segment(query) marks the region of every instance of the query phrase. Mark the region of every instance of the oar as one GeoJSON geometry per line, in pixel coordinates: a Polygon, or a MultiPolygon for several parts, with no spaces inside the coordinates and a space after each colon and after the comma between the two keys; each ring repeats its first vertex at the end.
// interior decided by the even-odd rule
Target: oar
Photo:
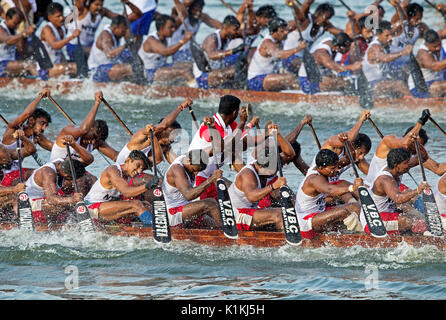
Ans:
{"type": "Polygon", "coordinates": [[[169,225],[168,214],[165,200],[162,188],[158,183],[158,176],[156,160],[153,129],[150,131],[151,137],[152,148],[153,166],[154,178],[151,180],[155,181],[151,184],[155,185],[153,191],[152,203],[153,215],[153,220],[152,224],[154,240],[159,243],[167,243],[171,241],[171,233],[169,225]]]}
{"type": "MultiPolygon", "coordinates": [[[[423,206],[427,228],[430,233],[434,236],[439,237],[443,237],[443,231],[441,219],[439,211],[435,201],[435,198],[431,189],[428,188],[423,190],[423,206]]],[[[427,182],[423,162],[421,155],[418,139],[415,139],[415,144],[423,181],[423,182],[427,182]]]]}
{"type": "MultiPolygon", "coordinates": [[[[423,74],[419,65],[412,51],[409,56],[409,65],[410,73],[412,77],[417,91],[423,93],[428,93],[429,91],[424,78],[423,74]]],[[[407,21],[403,18],[402,9],[399,4],[395,2],[397,8],[397,12],[400,20],[402,24],[403,31],[406,39],[406,44],[410,43],[406,28],[408,25],[407,21]]]]}
{"type": "MultiPolygon", "coordinates": [[[[247,106],[247,110],[248,120],[252,119],[254,117],[253,106],[249,103],[247,106]]],[[[260,129],[259,123],[255,123],[257,124],[255,125],[257,129],[260,129]]]]}
{"type": "MultiPolygon", "coordinates": [[[[238,54],[237,59],[235,63],[235,70],[234,81],[236,85],[237,83],[237,88],[240,88],[244,90],[248,89],[247,77],[248,69],[248,60],[247,55],[248,57],[249,47],[248,50],[244,50],[238,54]]],[[[243,36],[243,49],[246,45],[247,29],[247,15],[246,10],[243,16],[244,23],[243,36]]]]}
{"type": "Polygon", "coordinates": [[[446,131],[444,131],[436,121],[430,116],[429,115],[429,119],[437,128],[442,134],[446,136],[446,131]]]}
{"type": "MultiPolygon", "coordinates": [[[[40,159],[37,153],[36,153],[32,154],[32,156],[33,158],[39,166],[43,166],[44,165],[44,161],[40,159]]],[[[0,119],[7,125],[8,125],[8,121],[0,114],[0,119]]]]}
{"type": "MultiPolygon", "coordinates": [[[[80,201],[75,205],[75,209],[74,211],[76,216],[76,220],[82,232],[91,233],[95,232],[95,228],[88,209],[84,202],[85,201],[80,201]]],[[[79,186],[78,188],[76,173],[73,164],[70,148],[68,144],[66,146],[72,177],[72,179],[76,193],[79,193],[79,186]]]]}
{"type": "Polygon", "coordinates": [[[227,3],[225,2],[227,1],[221,0],[222,4],[227,8],[234,14],[237,15],[237,13],[232,7],[232,6],[227,3]]]}
{"type": "Polygon", "coordinates": [[[308,125],[311,131],[315,141],[320,151],[321,148],[321,145],[316,133],[311,123],[308,124],[308,125]]]}
{"type": "MultiPolygon", "coordinates": [[[[30,46],[32,49],[32,53],[31,51],[32,56],[37,62],[42,70],[48,70],[52,68],[53,64],[51,60],[45,47],[41,41],[35,34],[35,32],[31,34],[30,46]]],[[[22,0],[19,0],[19,4],[24,15],[25,19],[25,25],[31,25],[22,0]]]]}
{"type": "MultiPolygon", "coordinates": [[[[303,62],[308,79],[312,83],[319,83],[323,80],[318,66],[313,56],[310,52],[308,47],[303,49],[303,62]]],[[[303,37],[300,25],[293,7],[293,3],[289,2],[288,4],[292,11],[293,15],[301,41],[306,41],[303,37]]],[[[295,2],[294,5],[298,5],[295,2]]]]}
{"type": "Polygon", "coordinates": [[[117,114],[110,105],[103,97],[102,100],[102,101],[115,117],[118,121],[124,128],[129,134],[131,137],[133,134],[131,130],[130,130],[117,114]]]}
{"type": "MultiPolygon", "coordinates": [[[[373,92],[369,85],[369,82],[361,68],[358,72],[357,85],[359,93],[359,103],[362,108],[368,109],[372,109],[374,106],[374,97],[373,92]]],[[[355,29],[354,20],[352,17],[349,17],[350,23],[352,27],[353,40],[354,42],[356,55],[359,60],[361,60],[361,56],[359,46],[357,42],[355,29]]],[[[345,4],[344,0],[339,0],[341,3],[347,10],[352,11],[349,6],[345,4]]]]}
{"type": "MultiPolygon", "coordinates": [[[[374,237],[381,238],[386,236],[387,232],[381,217],[377,208],[367,188],[361,185],[358,189],[359,199],[360,197],[361,208],[368,226],[370,232],[374,237]]],[[[349,147],[347,142],[345,139],[344,144],[347,154],[355,173],[356,178],[359,178],[358,170],[357,169],[349,147]]]]}
{"type": "MultiPolygon", "coordinates": [[[[145,76],[145,71],[144,64],[141,58],[138,54],[137,49],[136,51],[133,44],[132,44],[127,40],[128,47],[132,56],[132,60],[131,65],[133,74],[134,82],[139,85],[143,85],[147,84],[147,80],[145,76]]],[[[132,36],[129,19],[128,16],[125,3],[123,2],[124,15],[126,19],[126,24],[131,36],[132,36]]]]}
{"type": "Polygon", "coordinates": [[[191,106],[191,105],[188,106],[189,110],[189,111],[193,120],[195,126],[198,131],[200,126],[198,121],[191,106]]]}
{"type": "Polygon", "coordinates": [[[432,2],[428,0],[424,0],[425,2],[440,13],[445,21],[446,21],[446,13],[441,10],[437,9],[437,8],[432,2]]]}
{"type": "MultiPolygon", "coordinates": [[[[35,231],[33,216],[30,201],[27,193],[25,189],[17,194],[18,204],[18,219],[19,223],[18,225],[20,229],[31,231],[35,231]]],[[[22,169],[22,158],[20,148],[20,140],[21,139],[17,138],[17,148],[18,162],[20,177],[20,182],[24,184],[24,179],[22,169]]]]}
{"type": "MultiPolygon", "coordinates": [[[[77,46],[75,50],[74,56],[76,65],[77,72],[77,76],[81,78],[87,78],[88,76],[88,69],[89,71],[86,55],[82,45],[81,44],[80,39],[81,38],[77,37],[77,46]]],[[[78,18],[77,9],[75,10],[72,9],[67,0],[64,0],[65,4],[69,7],[72,12],[73,20],[74,20],[75,28],[78,29],[78,25],[77,18],[78,18]]],[[[74,4],[73,0],[72,1],[72,4],[74,8],[74,4]]]]}
{"type": "MultiPolygon", "coordinates": [[[[287,185],[285,185],[280,187],[279,191],[280,193],[280,199],[284,231],[286,240],[290,245],[298,245],[302,242],[302,238],[296,212],[295,207],[291,199],[292,192],[287,185]]],[[[283,177],[282,165],[278,141],[277,136],[277,130],[274,129],[273,132],[274,142],[276,146],[277,154],[277,168],[279,172],[279,177],[283,177]]]]}

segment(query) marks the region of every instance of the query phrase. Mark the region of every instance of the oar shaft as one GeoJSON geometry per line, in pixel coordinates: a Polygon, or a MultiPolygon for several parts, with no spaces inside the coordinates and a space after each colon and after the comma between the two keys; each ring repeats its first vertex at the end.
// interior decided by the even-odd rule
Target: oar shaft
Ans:
{"type": "Polygon", "coordinates": [[[196,117],[193,110],[191,106],[188,106],[189,110],[190,113],[195,125],[197,130],[200,128],[198,127],[200,127],[196,117]]]}
{"type": "Polygon", "coordinates": [[[417,155],[418,157],[420,167],[422,175],[423,181],[427,181],[424,167],[423,162],[421,155],[420,148],[419,144],[418,139],[415,139],[415,143],[417,155]]]}
{"type": "Polygon", "coordinates": [[[446,133],[439,125],[432,117],[429,117],[429,120],[443,133],[446,137],[446,133]]]}
{"type": "Polygon", "coordinates": [[[344,139],[344,146],[346,150],[348,157],[354,170],[354,171],[356,178],[359,178],[359,174],[357,169],[353,158],[348,144],[346,139],[345,141],[344,139]]]}
{"type": "Polygon", "coordinates": [[[277,135],[277,130],[275,130],[273,131],[274,137],[274,141],[276,146],[277,152],[277,167],[279,174],[280,177],[283,177],[283,172],[281,160],[280,151],[277,135]]]}
{"type": "Polygon", "coordinates": [[[24,179],[22,169],[22,157],[20,149],[20,140],[18,137],[16,140],[17,149],[18,163],[19,168],[20,182],[23,183],[24,181],[24,179]]]}
{"type": "Polygon", "coordinates": [[[157,169],[155,149],[154,134],[152,129],[150,132],[151,138],[152,150],[153,168],[153,170],[155,178],[157,178],[157,169]]]}
{"type": "Polygon", "coordinates": [[[117,114],[107,101],[103,98],[102,97],[102,101],[110,111],[115,117],[118,121],[125,129],[129,134],[131,137],[133,134],[131,130],[130,130],[117,114]]]}
{"type": "Polygon", "coordinates": [[[316,141],[317,145],[320,151],[321,148],[321,145],[316,133],[311,123],[308,124],[308,125],[311,131],[315,141],[316,141]]]}
{"type": "Polygon", "coordinates": [[[225,2],[227,1],[221,0],[222,4],[226,7],[236,15],[237,15],[237,12],[231,7],[233,6],[231,6],[227,3],[225,2]]]}
{"type": "Polygon", "coordinates": [[[70,117],[62,108],[51,96],[48,96],[48,97],[50,100],[59,110],[66,118],[67,119],[73,124],[75,124],[75,123],[70,117]]]}
{"type": "Polygon", "coordinates": [[[77,193],[79,193],[79,187],[78,189],[77,179],[73,163],[71,155],[71,153],[69,145],[67,143],[66,147],[69,161],[71,173],[72,173],[72,179],[74,186],[76,194],[77,193]]]}
{"type": "Polygon", "coordinates": [[[376,131],[382,140],[383,136],[384,137],[383,135],[376,125],[371,118],[368,118],[369,121],[376,131]]]}

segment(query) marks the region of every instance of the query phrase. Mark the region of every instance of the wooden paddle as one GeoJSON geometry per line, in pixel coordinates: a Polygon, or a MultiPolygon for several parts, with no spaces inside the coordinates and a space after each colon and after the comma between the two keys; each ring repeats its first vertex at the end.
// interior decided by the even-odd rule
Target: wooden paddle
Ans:
{"type": "Polygon", "coordinates": [[[319,150],[321,149],[321,145],[316,133],[312,125],[312,123],[308,123],[308,125],[311,131],[315,141],[317,145],[319,150]]]}
{"type": "MultiPolygon", "coordinates": [[[[361,206],[361,210],[364,215],[366,222],[370,232],[374,237],[381,238],[386,236],[387,232],[381,217],[377,208],[370,194],[368,189],[364,186],[359,186],[358,190],[361,206]]],[[[359,178],[359,174],[357,169],[349,147],[346,139],[344,142],[344,146],[351,164],[354,170],[356,178],[359,178]]]]}
{"type": "Polygon", "coordinates": [[[234,14],[237,15],[237,13],[232,7],[232,6],[227,3],[225,2],[227,1],[221,0],[222,4],[227,8],[234,14]]]}
{"type": "MultiPolygon", "coordinates": [[[[31,36],[30,47],[32,48],[31,53],[32,56],[42,70],[48,70],[52,68],[53,64],[51,60],[45,47],[39,38],[36,36],[34,32],[31,36]]],[[[31,25],[30,21],[23,4],[23,0],[19,0],[19,4],[25,18],[25,27],[31,25]]]]}
{"type": "MultiPolygon", "coordinates": [[[[368,109],[372,109],[374,106],[374,97],[373,90],[369,87],[369,82],[362,69],[357,71],[358,76],[357,79],[357,89],[359,93],[359,103],[362,108],[368,109]]],[[[356,55],[358,59],[362,60],[359,46],[357,42],[357,36],[355,30],[354,18],[350,17],[349,18],[352,29],[352,32],[356,55]]],[[[352,11],[350,7],[342,0],[339,0],[344,7],[349,11],[352,11]]]]}
{"type": "MultiPolygon", "coordinates": [[[[233,208],[226,184],[223,178],[219,178],[216,182],[217,192],[217,198],[220,211],[220,217],[222,224],[222,230],[225,236],[231,239],[238,239],[238,232],[236,224],[234,211],[233,208]]],[[[221,166],[220,165],[217,159],[216,151],[213,136],[211,132],[211,129],[208,124],[206,124],[209,133],[215,165],[217,169],[221,166]]]]}
{"type": "Polygon", "coordinates": [[[366,119],[368,119],[368,120],[374,128],[376,132],[377,132],[381,139],[384,137],[384,136],[378,128],[372,119],[370,117],[366,119]]]}
{"type": "MultiPolygon", "coordinates": [[[[423,206],[427,228],[430,233],[434,236],[439,237],[443,237],[443,229],[440,214],[438,208],[436,204],[435,198],[431,189],[428,188],[423,190],[423,206]]],[[[415,144],[423,181],[423,182],[427,182],[422,158],[419,145],[418,139],[415,139],[415,144]]]]}
{"type": "MultiPolygon", "coordinates": [[[[418,63],[412,51],[409,56],[409,65],[410,73],[413,79],[415,86],[416,90],[421,93],[428,93],[429,91],[425,81],[424,76],[418,63]]],[[[408,22],[404,19],[401,6],[396,2],[395,3],[397,8],[397,12],[400,20],[402,24],[403,31],[406,39],[406,44],[410,43],[406,28],[408,26],[408,22]]]]}
{"type": "Polygon", "coordinates": [[[425,2],[440,13],[445,21],[446,21],[446,13],[441,10],[438,9],[432,2],[428,0],[424,0],[425,2]]]}
{"type": "Polygon", "coordinates": [[[429,115],[429,119],[437,128],[442,134],[446,136],[446,131],[444,131],[436,121],[430,116],[429,115]]]}
{"type": "Polygon", "coordinates": [[[133,134],[131,130],[130,130],[117,114],[110,105],[103,97],[102,100],[102,101],[107,107],[115,117],[118,121],[124,128],[129,134],[131,137],[133,134]]]}
{"type": "Polygon", "coordinates": [[[200,126],[198,121],[191,106],[189,104],[188,108],[192,118],[195,126],[198,131],[200,127],[200,126]]]}
{"type": "MultiPolygon", "coordinates": [[[[308,79],[312,83],[319,83],[323,80],[318,66],[313,56],[310,52],[308,47],[303,49],[303,62],[308,79]]],[[[301,41],[305,41],[302,34],[301,28],[296,15],[293,5],[298,5],[290,1],[288,4],[292,11],[293,15],[296,25],[301,41]]]]}
{"type": "MultiPolygon", "coordinates": [[[[302,242],[302,238],[299,225],[297,216],[294,205],[291,198],[292,193],[288,186],[285,185],[280,187],[279,191],[280,193],[280,201],[282,213],[283,224],[286,241],[291,245],[298,245],[302,242]]],[[[280,152],[277,136],[277,130],[273,130],[274,143],[276,147],[277,153],[277,168],[279,173],[279,177],[283,177],[283,173],[280,152]]]]}
{"type": "MultiPolygon", "coordinates": [[[[35,229],[32,210],[29,198],[25,189],[24,191],[20,191],[17,195],[18,203],[18,221],[19,221],[18,225],[19,229],[27,230],[30,231],[34,231],[35,229]]],[[[20,148],[20,140],[21,139],[17,138],[17,149],[18,161],[20,180],[21,183],[24,183],[24,179],[22,169],[22,158],[20,148]]]]}

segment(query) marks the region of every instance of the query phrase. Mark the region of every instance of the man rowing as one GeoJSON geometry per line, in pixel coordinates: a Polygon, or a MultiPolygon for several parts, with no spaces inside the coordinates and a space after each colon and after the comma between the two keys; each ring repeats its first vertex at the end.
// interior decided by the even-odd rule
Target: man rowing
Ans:
{"type": "Polygon", "coordinates": [[[175,20],[170,16],[162,14],[156,18],[156,31],[152,32],[146,39],[138,52],[144,63],[144,67],[146,71],[146,76],[148,84],[151,84],[155,81],[169,83],[177,81],[185,81],[189,84],[195,84],[195,79],[190,69],[190,68],[167,62],[167,59],[175,53],[192,38],[193,34],[192,32],[185,32],[182,40],[174,44],[170,44],[168,39],[172,36],[175,29],[175,20]]]}
{"type": "Polygon", "coordinates": [[[326,207],[326,197],[340,197],[355,192],[362,184],[362,178],[356,178],[353,184],[343,185],[330,183],[329,178],[337,175],[339,158],[336,153],[328,149],[321,149],[318,153],[315,160],[315,166],[310,168],[305,178],[301,183],[297,191],[296,196],[295,208],[301,230],[301,234],[303,238],[312,239],[317,233],[333,229],[337,224],[342,222],[346,226],[348,230],[362,231],[359,219],[360,206],[354,199],[354,201],[333,207],[326,207]]]}
{"type": "MultiPolygon", "coordinates": [[[[17,146],[17,138],[16,134],[17,130],[21,130],[24,132],[24,136],[33,144],[37,144],[46,150],[51,151],[54,143],[45,136],[44,133],[51,120],[50,114],[44,110],[37,107],[42,99],[50,95],[50,91],[48,88],[44,88],[39,94],[25,109],[19,116],[9,122],[2,138],[2,145],[6,147],[9,150],[16,150],[17,146]]],[[[14,161],[10,169],[4,170],[4,176],[2,182],[2,186],[8,186],[14,183],[16,183],[19,177],[19,171],[18,162],[14,161]]],[[[24,179],[26,180],[31,174],[33,169],[23,168],[24,179]]],[[[21,155],[24,158],[35,153],[35,151],[31,153],[27,152],[21,155]]]]}
{"type": "Polygon", "coordinates": [[[110,221],[129,216],[138,216],[144,226],[152,226],[152,215],[150,211],[151,206],[148,202],[132,199],[127,199],[141,195],[151,187],[147,183],[139,186],[129,186],[128,180],[140,175],[149,165],[148,160],[144,153],[138,150],[133,150],[129,154],[124,163],[110,165],[101,173],[100,177],[91,188],[84,200],[89,210],[91,217],[98,220],[99,222],[110,221]],[[121,198],[126,196],[127,200],[121,198]]]}
{"type": "Polygon", "coordinates": [[[286,29],[287,25],[286,21],[280,18],[276,17],[269,22],[269,35],[265,37],[257,48],[249,65],[248,72],[248,87],[250,90],[263,91],[277,91],[285,89],[298,89],[299,87],[295,74],[289,73],[279,73],[279,61],[299,52],[306,47],[306,42],[301,42],[294,48],[286,50],[282,49],[282,41],[287,38],[287,33],[286,29]]]}

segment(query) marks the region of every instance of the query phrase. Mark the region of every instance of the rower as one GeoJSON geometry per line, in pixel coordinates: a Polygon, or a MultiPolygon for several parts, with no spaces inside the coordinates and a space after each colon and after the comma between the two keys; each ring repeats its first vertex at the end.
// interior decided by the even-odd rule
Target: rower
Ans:
{"type": "MultiPolygon", "coordinates": [[[[74,4],[78,11],[77,20],[76,22],[74,20],[67,24],[67,34],[72,34],[76,28],[76,24],[81,31],[79,38],[81,44],[87,57],[88,57],[94,42],[96,32],[103,18],[106,17],[112,19],[119,14],[112,11],[107,8],[103,7],[104,0],[76,0],[74,4]]],[[[142,16],[141,11],[133,3],[128,0],[125,0],[124,3],[131,8],[131,12],[128,17],[131,23],[142,16]]],[[[66,45],[67,52],[71,61],[75,61],[75,53],[78,43],[77,39],[73,39],[66,45]]]]}
{"type": "MultiPolygon", "coordinates": [[[[303,41],[307,43],[309,50],[315,42],[324,35],[327,31],[333,35],[339,34],[342,30],[334,26],[329,20],[335,15],[334,7],[328,3],[319,4],[314,13],[310,13],[310,8],[314,1],[315,0],[306,0],[300,9],[295,4],[293,7],[299,24],[302,31],[303,41]]],[[[299,52],[282,61],[283,67],[288,71],[296,73],[299,71],[303,56],[303,52],[299,52]]],[[[284,42],[284,50],[295,48],[302,41],[294,21],[292,21],[288,24],[293,28],[284,42]]],[[[291,1],[287,0],[286,5],[291,1]]]]}
{"type": "Polygon", "coordinates": [[[369,45],[364,57],[363,66],[363,70],[371,88],[373,88],[375,95],[382,95],[384,94],[397,95],[401,97],[410,95],[410,92],[404,82],[399,80],[391,80],[389,74],[390,72],[389,63],[403,56],[407,56],[412,51],[413,47],[412,45],[408,45],[403,49],[402,47],[399,52],[390,52],[390,48],[389,46],[392,40],[392,25],[387,21],[381,21],[376,31],[376,37],[369,45]]]}
{"type": "Polygon", "coordinates": [[[230,84],[234,79],[235,70],[233,66],[229,67],[224,67],[224,59],[229,56],[244,51],[244,45],[242,44],[233,49],[227,49],[227,45],[230,40],[239,36],[240,23],[234,16],[229,15],[223,20],[222,28],[207,36],[204,40],[202,46],[204,52],[207,56],[212,71],[208,72],[199,69],[196,63],[193,64],[193,71],[198,87],[203,89],[207,89],[211,87],[219,87],[230,84]]]}
{"type": "MultiPolygon", "coordinates": [[[[349,52],[343,55],[341,61],[345,64],[349,64],[353,63],[357,61],[362,61],[364,57],[368,47],[372,40],[374,36],[373,29],[368,27],[366,23],[368,16],[358,15],[354,17],[355,27],[356,40],[359,48],[360,57],[356,56],[355,44],[356,43],[352,42],[352,47],[349,52]]],[[[348,33],[346,28],[346,32],[353,40],[353,33],[348,33]]]]}
{"type": "Polygon", "coordinates": [[[203,227],[210,228],[221,227],[220,210],[218,204],[215,199],[208,198],[194,201],[211,185],[215,184],[216,180],[222,177],[222,171],[218,169],[214,170],[211,176],[199,185],[194,187],[195,179],[198,173],[204,170],[209,160],[208,154],[205,150],[199,149],[194,149],[179,157],[169,166],[162,183],[162,188],[168,213],[170,227],[203,227]]]}
{"type": "MultiPolygon", "coordinates": [[[[187,32],[192,32],[192,38],[195,38],[202,23],[204,23],[209,27],[215,29],[221,29],[221,22],[213,18],[207,13],[203,12],[204,0],[195,0],[183,3],[178,0],[174,0],[175,8],[179,8],[180,13],[174,12],[178,15],[175,22],[176,28],[170,40],[170,44],[173,45],[182,42],[187,32]],[[184,25],[181,20],[181,16],[184,18],[184,25]],[[187,27],[187,31],[185,30],[185,24],[187,27]]],[[[174,63],[184,63],[188,68],[192,69],[193,61],[194,61],[190,50],[189,44],[183,43],[179,50],[174,53],[172,57],[174,63]]]]}
{"type": "Polygon", "coordinates": [[[128,45],[125,43],[120,46],[120,40],[127,34],[127,21],[125,17],[121,15],[118,15],[113,18],[110,26],[106,26],[96,39],[92,47],[88,60],[89,71],[91,72],[93,81],[98,82],[104,82],[117,81],[131,78],[133,75],[132,66],[128,63],[119,63],[119,58],[128,45]]]}
{"type": "Polygon", "coordinates": [[[349,231],[362,231],[359,219],[360,205],[355,201],[332,207],[326,207],[326,197],[341,197],[345,195],[354,193],[362,184],[362,178],[356,178],[353,184],[343,185],[330,183],[329,178],[337,175],[339,158],[336,153],[328,149],[321,149],[318,153],[315,160],[315,166],[310,168],[306,176],[297,189],[295,207],[297,213],[302,237],[312,239],[316,233],[330,230],[342,221],[349,231]]]}
{"type": "MultiPolygon", "coordinates": [[[[17,220],[17,205],[18,203],[17,198],[17,194],[20,192],[25,191],[26,188],[25,183],[19,183],[15,185],[7,187],[0,186],[0,221],[5,221],[9,222],[17,220]]],[[[2,149],[0,146],[0,153],[2,152],[1,149],[2,149]]]]}
{"type": "MultiPolygon", "coordinates": [[[[388,234],[398,234],[403,231],[410,231],[423,234],[426,229],[426,225],[423,218],[416,217],[409,215],[405,212],[401,213],[397,211],[397,205],[400,207],[405,203],[413,201],[424,190],[431,187],[425,182],[421,182],[415,191],[408,188],[402,190],[401,185],[401,175],[408,173],[411,166],[411,154],[406,148],[395,148],[388,152],[386,161],[387,165],[376,175],[369,188],[370,194],[384,223],[388,234]]],[[[368,227],[363,214],[360,215],[361,222],[364,227],[364,232],[369,233],[368,227]]]]}
{"type": "Polygon", "coordinates": [[[442,225],[444,230],[446,231],[446,173],[439,178],[439,179],[437,183],[432,189],[439,212],[441,216],[442,225]]]}
{"type": "Polygon", "coordinates": [[[300,89],[295,75],[291,73],[279,73],[279,59],[284,59],[299,52],[306,47],[306,42],[300,42],[296,47],[286,50],[282,48],[282,41],[286,39],[287,35],[286,29],[287,25],[286,21],[278,17],[276,17],[270,20],[269,27],[270,34],[264,38],[256,50],[248,68],[248,87],[250,90],[263,91],[278,91],[286,89],[300,89]]]}
{"type": "Polygon", "coordinates": [[[95,119],[99,106],[102,100],[102,91],[95,92],[95,101],[94,105],[82,123],[78,126],[71,124],[65,127],[60,131],[52,148],[50,157],[50,161],[60,158],[66,158],[67,152],[63,139],[68,135],[72,136],[82,149],[82,153],[78,153],[76,150],[72,150],[73,156],[77,155],[86,166],[90,164],[94,161],[94,157],[90,153],[96,149],[115,162],[118,152],[109,145],[106,141],[108,134],[108,124],[103,120],[95,119]]]}
{"type": "MultiPolygon", "coordinates": [[[[64,75],[71,75],[75,76],[77,72],[76,64],[72,62],[66,62],[62,49],[71,41],[79,36],[81,31],[79,29],[75,29],[71,35],[67,36],[66,30],[64,25],[65,21],[63,14],[63,6],[58,3],[54,3],[49,4],[47,10],[47,15],[49,22],[42,30],[41,35],[41,40],[44,45],[47,52],[53,65],[54,72],[57,72],[57,76],[64,75]]],[[[54,76],[51,73],[50,76],[54,76]]]]}
{"type": "MultiPolygon", "coordinates": [[[[75,204],[83,199],[83,193],[74,193],[71,195],[61,195],[58,193],[64,180],[68,180],[72,181],[72,176],[69,159],[56,159],[45,164],[41,167],[35,170],[26,182],[26,191],[29,197],[35,223],[36,222],[46,223],[50,220],[65,219],[65,211],[74,209],[75,204]]],[[[83,164],[77,160],[73,159],[73,166],[77,179],[82,179],[85,173],[85,168],[83,164]]]]}
{"type": "Polygon", "coordinates": [[[322,81],[319,83],[312,83],[308,80],[306,71],[304,66],[302,63],[299,70],[299,80],[302,92],[309,94],[314,94],[321,91],[344,91],[351,87],[351,83],[339,76],[339,74],[348,71],[355,71],[361,69],[361,63],[359,61],[349,65],[344,65],[334,60],[337,53],[344,54],[348,52],[351,48],[352,40],[346,33],[341,32],[336,34],[333,39],[327,39],[323,40],[318,44],[312,47],[310,51],[319,67],[322,75],[322,81]]]}
{"type": "Polygon", "coordinates": [[[149,85],[150,84],[155,81],[170,83],[177,81],[185,81],[189,84],[195,83],[195,79],[190,69],[183,66],[167,62],[167,59],[175,53],[192,38],[193,34],[192,32],[185,32],[182,40],[174,44],[169,44],[169,39],[172,35],[175,29],[175,20],[168,15],[160,14],[156,19],[156,30],[149,35],[139,50],[139,54],[144,63],[144,67],[146,72],[146,77],[149,85]]]}
{"type": "MultiPolygon", "coordinates": [[[[155,19],[159,15],[156,11],[158,0],[133,0],[132,2],[139,10],[142,14],[142,16],[133,21],[132,15],[129,15],[129,20],[132,21],[130,25],[130,32],[135,38],[135,48],[139,48],[141,45],[144,36],[147,36],[149,33],[150,26],[153,19],[155,19]]],[[[127,4],[126,9],[128,13],[132,9],[127,4]]]]}
{"type": "Polygon", "coordinates": [[[90,212],[91,217],[100,221],[110,221],[129,216],[138,216],[144,226],[151,226],[152,222],[151,205],[147,202],[133,199],[131,200],[122,200],[122,197],[131,198],[141,195],[148,190],[149,185],[145,184],[138,186],[129,186],[128,180],[141,174],[144,170],[148,168],[149,163],[147,158],[144,153],[138,150],[132,150],[123,164],[114,164],[109,166],[101,173],[100,177],[91,188],[84,200],[90,212]]]}
{"type": "MultiPolygon", "coordinates": [[[[48,88],[44,88],[39,94],[25,109],[19,116],[9,122],[2,139],[2,144],[8,149],[12,151],[17,149],[17,142],[15,134],[17,130],[23,130],[25,137],[33,144],[37,144],[46,150],[51,151],[54,143],[45,136],[44,133],[51,120],[50,114],[44,110],[37,107],[42,99],[50,95],[50,91],[48,88]]],[[[14,161],[11,168],[5,171],[2,185],[8,186],[16,182],[19,177],[18,163],[14,161]]],[[[33,169],[23,168],[24,177],[25,181],[31,174],[33,169]]],[[[23,159],[24,158],[35,153],[35,151],[31,153],[27,152],[22,154],[23,159]]]]}
{"type": "Polygon", "coordinates": [[[418,98],[437,97],[445,96],[446,88],[446,79],[443,78],[443,74],[446,70],[446,55],[442,53],[441,39],[437,32],[431,29],[424,33],[424,43],[419,49],[416,58],[420,66],[424,78],[429,89],[429,92],[425,93],[421,93],[416,90],[412,75],[409,76],[409,88],[413,96],[418,98]]]}

